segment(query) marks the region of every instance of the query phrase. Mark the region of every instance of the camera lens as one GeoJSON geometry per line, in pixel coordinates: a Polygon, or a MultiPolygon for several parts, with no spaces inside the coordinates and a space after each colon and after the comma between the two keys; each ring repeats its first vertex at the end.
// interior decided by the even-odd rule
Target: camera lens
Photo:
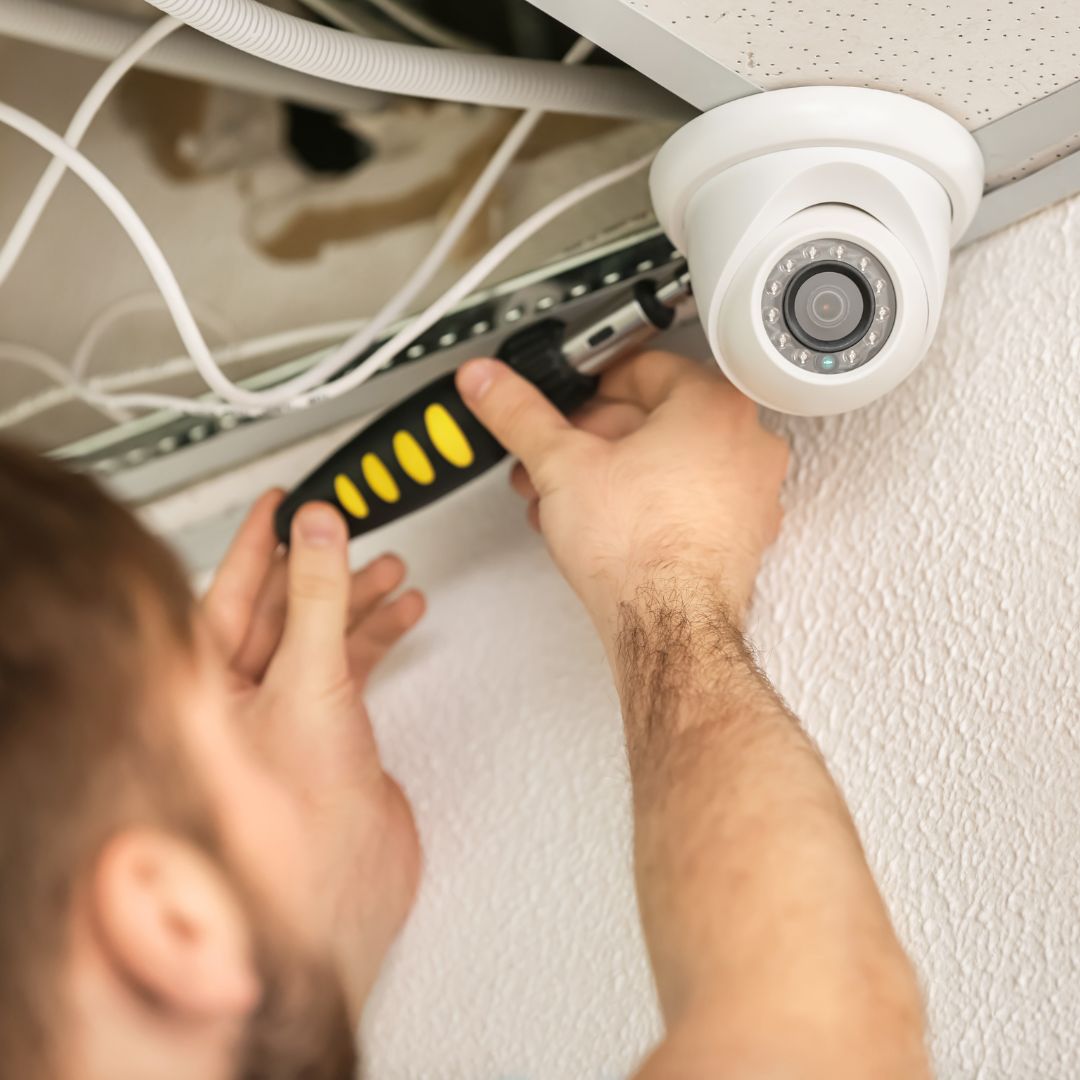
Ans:
{"type": "Polygon", "coordinates": [[[784,316],[791,331],[804,346],[820,351],[840,351],[861,340],[873,321],[874,307],[873,296],[865,279],[851,267],[841,262],[823,262],[805,267],[793,276],[786,289],[784,299],[784,316]]]}
{"type": "Polygon", "coordinates": [[[794,246],[773,263],[765,278],[760,296],[761,327],[776,353],[786,362],[808,373],[843,377],[873,360],[888,342],[897,320],[898,298],[888,267],[874,251],[849,239],[817,237],[794,246]]]}

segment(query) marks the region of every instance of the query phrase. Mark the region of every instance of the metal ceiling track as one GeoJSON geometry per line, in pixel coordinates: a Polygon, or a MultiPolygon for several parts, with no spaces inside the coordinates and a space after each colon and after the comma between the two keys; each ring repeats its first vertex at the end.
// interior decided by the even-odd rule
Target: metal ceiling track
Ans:
{"type": "Polygon", "coordinates": [[[1049,163],[1012,181],[993,188],[986,193],[974,221],[963,239],[964,244],[971,243],[1037,212],[1080,191],[1080,119],[1080,80],[976,130],[973,134],[983,153],[988,175],[993,176],[1023,171],[1027,163],[1048,155],[1049,163]],[[1064,151],[1071,143],[1074,147],[1070,153],[1064,151]]]}
{"type": "MultiPolygon", "coordinates": [[[[104,476],[121,497],[142,503],[347,421],[373,414],[470,356],[493,352],[502,336],[531,319],[552,315],[576,319],[637,276],[674,264],[676,257],[667,238],[655,227],[646,226],[626,238],[603,241],[578,254],[475,295],[394,360],[375,380],[317,409],[260,418],[195,419],[171,413],[152,414],[57,451],[63,459],[104,476]]],[[[1020,175],[987,191],[962,245],[970,244],[1080,191],[1080,85],[1078,81],[972,132],[985,156],[989,177],[1020,175]]],[[[649,37],[649,47],[642,55],[634,25],[644,16],[621,3],[564,5],[563,0],[532,0],[552,14],[699,107],[715,107],[727,101],[761,91],[759,87],[668,33],[649,37]]],[[[293,376],[315,358],[281,365],[247,382],[253,389],[268,386],[293,376]]]]}
{"type": "MultiPolygon", "coordinates": [[[[354,419],[360,421],[380,411],[472,356],[494,354],[503,338],[538,318],[580,319],[646,274],[664,283],[682,261],[663,232],[648,220],[629,236],[593,245],[581,252],[473,295],[397,356],[373,380],[315,408],[251,418],[234,415],[217,418],[183,416],[169,410],[148,415],[71,444],[54,453],[68,464],[99,476],[122,500],[139,505],[354,419]]],[[[299,361],[293,360],[241,382],[246,388],[261,389],[294,377],[322,354],[316,353],[299,361]]],[[[404,322],[390,329],[345,370],[351,370],[403,327],[404,322]]]]}

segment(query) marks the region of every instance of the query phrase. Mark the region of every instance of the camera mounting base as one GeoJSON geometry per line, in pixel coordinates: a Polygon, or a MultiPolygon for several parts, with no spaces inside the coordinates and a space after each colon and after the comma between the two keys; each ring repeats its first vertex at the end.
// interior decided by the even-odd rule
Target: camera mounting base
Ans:
{"type": "Polygon", "coordinates": [[[710,178],[739,163],[782,150],[805,148],[865,149],[892,155],[918,166],[944,187],[951,204],[951,240],[957,242],[973,220],[983,191],[984,167],[979,147],[967,129],[939,109],[900,94],[861,87],[819,86],[769,91],[736,100],[702,114],[679,129],[661,149],[652,167],[650,182],[656,214],[677,248],[685,250],[685,210],[691,198],[710,178]]]}

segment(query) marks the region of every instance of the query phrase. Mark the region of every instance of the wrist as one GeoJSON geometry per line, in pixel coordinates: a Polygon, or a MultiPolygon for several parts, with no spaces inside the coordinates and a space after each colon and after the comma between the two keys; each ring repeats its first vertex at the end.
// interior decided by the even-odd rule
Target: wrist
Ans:
{"type": "Polygon", "coordinates": [[[723,562],[714,553],[695,555],[684,552],[677,558],[658,557],[633,563],[623,563],[621,575],[593,578],[591,593],[584,598],[610,657],[625,650],[628,633],[669,636],[677,629],[678,648],[691,650],[741,638],[749,597],[748,590],[735,588],[718,567],[723,562]]]}
{"type": "Polygon", "coordinates": [[[671,735],[706,723],[719,723],[744,711],[740,707],[762,691],[764,684],[742,632],[741,613],[732,607],[729,593],[721,586],[696,576],[667,573],[638,583],[619,604],[607,652],[619,690],[628,737],[634,745],[640,736],[665,732],[671,735]]]}

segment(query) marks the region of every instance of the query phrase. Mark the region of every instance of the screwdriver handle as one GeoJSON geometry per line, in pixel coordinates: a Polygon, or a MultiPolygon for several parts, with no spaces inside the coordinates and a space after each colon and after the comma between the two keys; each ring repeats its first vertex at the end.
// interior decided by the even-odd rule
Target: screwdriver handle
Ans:
{"type": "MultiPolygon", "coordinates": [[[[325,461],[288,495],[278,510],[275,521],[278,538],[287,544],[293,516],[307,501],[325,501],[342,509],[353,538],[399,519],[455,491],[499,463],[508,452],[471,413],[456,390],[453,372],[436,380],[384,413],[325,461]]],[[[528,327],[508,339],[498,353],[500,358],[535,383],[562,412],[569,413],[594,394],[597,380],[579,373],[563,358],[564,323],[548,320],[528,327]]]]}

